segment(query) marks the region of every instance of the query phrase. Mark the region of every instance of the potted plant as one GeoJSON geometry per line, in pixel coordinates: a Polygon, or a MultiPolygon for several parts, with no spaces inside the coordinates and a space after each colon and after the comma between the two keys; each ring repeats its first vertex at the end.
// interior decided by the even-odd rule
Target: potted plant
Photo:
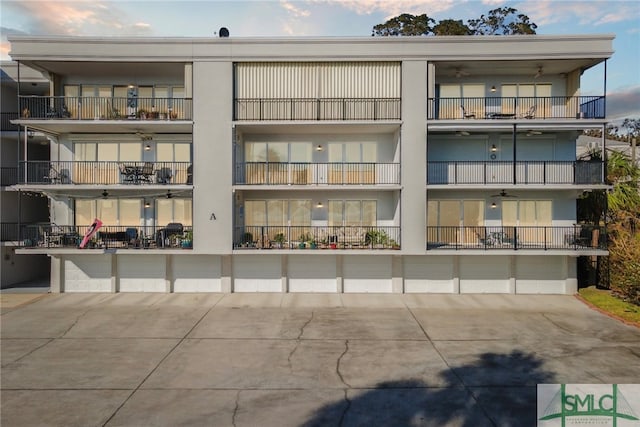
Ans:
{"type": "Polygon", "coordinates": [[[192,248],[193,234],[192,230],[188,230],[184,235],[184,237],[181,243],[182,248],[192,248]]]}
{"type": "Polygon", "coordinates": [[[251,247],[254,243],[253,237],[252,233],[248,232],[245,232],[242,239],[242,246],[247,247],[251,247]]]}
{"type": "Polygon", "coordinates": [[[139,108],[136,114],[136,117],[141,120],[145,120],[147,118],[147,114],[148,114],[147,110],[143,108],[139,108]]]}
{"type": "Polygon", "coordinates": [[[368,230],[365,236],[364,244],[370,246],[370,248],[378,247],[382,247],[388,244],[389,238],[387,234],[384,230],[368,230]]]}
{"type": "Polygon", "coordinates": [[[299,241],[298,248],[300,249],[304,249],[309,241],[310,241],[310,237],[309,234],[305,233],[304,233],[299,236],[299,241]]]}
{"type": "Polygon", "coordinates": [[[317,242],[315,238],[311,236],[308,235],[309,241],[308,239],[309,247],[312,249],[317,249],[317,242]]]}
{"type": "Polygon", "coordinates": [[[282,249],[286,240],[285,236],[283,233],[279,233],[274,236],[274,240],[276,243],[278,248],[281,249],[282,249]]]}

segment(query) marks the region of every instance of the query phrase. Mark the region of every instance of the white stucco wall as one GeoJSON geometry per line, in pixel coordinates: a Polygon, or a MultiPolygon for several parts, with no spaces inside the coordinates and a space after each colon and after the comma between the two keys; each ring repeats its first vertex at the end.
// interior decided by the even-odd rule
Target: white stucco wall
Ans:
{"type": "Polygon", "coordinates": [[[282,292],[282,263],[280,255],[268,255],[243,255],[234,257],[233,262],[233,288],[234,292],[282,292]]]}
{"type": "Polygon", "coordinates": [[[403,257],[404,265],[404,287],[405,293],[458,293],[455,285],[454,256],[408,256],[403,257]]]}
{"type": "Polygon", "coordinates": [[[357,256],[345,256],[343,259],[343,289],[345,293],[388,293],[392,292],[392,256],[367,256],[359,255],[357,256]]]}
{"type": "Polygon", "coordinates": [[[119,280],[119,292],[167,292],[166,267],[166,257],[163,255],[138,255],[134,256],[118,256],[117,265],[119,280]]]}
{"type": "Polygon", "coordinates": [[[221,257],[208,255],[172,255],[171,260],[172,264],[171,268],[173,285],[173,292],[222,292],[221,277],[221,257]]]}
{"type": "Polygon", "coordinates": [[[63,290],[66,292],[111,292],[112,262],[111,256],[88,255],[69,255],[64,260],[64,279],[63,290]]]}

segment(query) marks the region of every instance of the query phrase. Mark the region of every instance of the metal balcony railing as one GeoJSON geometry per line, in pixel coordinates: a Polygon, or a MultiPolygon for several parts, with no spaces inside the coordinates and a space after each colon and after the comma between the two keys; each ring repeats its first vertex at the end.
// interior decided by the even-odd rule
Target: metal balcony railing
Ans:
{"type": "Polygon", "coordinates": [[[192,184],[192,164],[188,162],[152,162],[130,161],[23,161],[19,163],[18,180],[19,184],[66,184],[70,185],[89,184],[98,184],[113,185],[117,184],[130,185],[142,185],[146,184],[165,185],[177,185],[192,184]]]}
{"type": "Polygon", "coordinates": [[[236,164],[234,184],[260,185],[366,185],[389,184],[400,184],[400,164],[396,163],[300,163],[264,162],[248,162],[236,164]]]}
{"type": "Polygon", "coordinates": [[[19,129],[19,125],[12,124],[11,121],[19,118],[19,114],[16,112],[0,112],[0,131],[5,132],[17,132],[19,129]]]}
{"type": "Polygon", "coordinates": [[[142,98],[112,97],[79,97],[57,96],[20,96],[20,118],[25,119],[80,120],[192,120],[192,100],[180,98],[142,98]]]}
{"type": "Polygon", "coordinates": [[[401,107],[400,98],[240,98],[235,100],[234,115],[234,120],[254,120],[258,121],[281,120],[312,120],[316,121],[331,120],[341,121],[346,120],[399,120],[401,116],[401,107]]]}
{"type": "Polygon", "coordinates": [[[14,185],[18,183],[18,167],[0,167],[0,186],[7,186],[14,185]]]}
{"type": "Polygon", "coordinates": [[[234,228],[234,249],[287,249],[291,250],[304,249],[400,249],[400,227],[394,226],[246,226],[234,228]]]}
{"type": "Polygon", "coordinates": [[[604,163],[600,161],[518,161],[514,162],[510,161],[430,161],[427,165],[427,184],[433,185],[454,184],[569,184],[604,184],[604,163]]]}
{"type": "Polygon", "coordinates": [[[552,97],[483,97],[461,98],[428,98],[428,120],[478,119],[605,119],[605,96],[554,96],[552,97]]]}
{"type": "MultiPolygon", "coordinates": [[[[182,224],[171,223],[164,226],[102,226],[84,248],[115,249],[191,249],[193,244],[193,231],[191,226],[182,226],[182,224]]],[[[45,225],[28,225],[22,227],[18,241],[24,248],[78,248],[89,226],[64,226],[52,224],[45,225]]]]}
{"type": "Polygon", "coordinates": [[[531,250],[590,250],[597,249],[606,250],[607,246],[606,230],[604,227],[584,226],[578,225],[574,226],[427,226],[427,249],[431,250],[440,249],[450,249],[454,250],[467,249],[494,250],[505,249],[518,250],[522,249],[531,250]]]}

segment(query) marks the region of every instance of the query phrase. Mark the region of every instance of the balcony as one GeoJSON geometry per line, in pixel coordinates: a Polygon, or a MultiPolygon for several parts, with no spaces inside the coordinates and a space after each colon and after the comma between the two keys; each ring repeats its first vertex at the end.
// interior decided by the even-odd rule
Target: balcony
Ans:
{"type": "Polygon", "coordinates": [[[19,119],[19,114],[16,112],[0,112],[0,131],[5,132],[17,132],[19,129],[19,125],[15,125],[11,123],[11,120],[19,119]]]}
{"type": "MultiPolygon", "coordinates": [[[[193,240],[192,227],[174,223],[163,226],[102,226],[87,244],[86,249],[191,249],[193,240]]],[[[89,226],[63,226],[52,224],[46,225],[31,225],[23,226],[17,240],[23,248],[32,249],[78,248],[89,226]]]]}
{"type": "Polygon", "coordinates": [[[130,120],[141,121],[145,120],[162,121],[175,120],[179,121],[192,120],[192,100],[180,98],[141,98],[111,97],[76,97],[54,96],[20,96],[19,100],[20,104],[21,119],[27,120],[130,120]]]}
{"type": "Polygon", "coordinates": [[[605,96],[554,96],[552,97],[488,97],[466,98],[428,98],[428,120],[486,119],[491,120],[504,119],[534,119],[538,120],[561,119],[605,119],[605,96]]]}
{"type": "Polygon", "coordinates": [[[400,185],[400,165],[396,163],[313,163],[247,162],[237,164],[234,183],[240,185],[376,185],[381,184],[400,185]]]}
{"type": "Polygon", "coordinates": [[[394,226],[245,226],[235,228],[234,239],[234,249],[282,249],[291,250],[314,249],[400,249],[400,227],[394,226]]]}
{"type": "Polygon", "coordinates": [[[298,120],[305,121],[354,121],[399,120],[401,116],[400,98],[267,98],[243,98],[234,100],[234,120],[243,121],[294,121],[298,120]]]}
{"type": "Polygon", "coordinates": [[[432,161],[427,163],[427,185],[501,184],[526,185],[536,184],[543,185],[579,185],[593,185],[604,184],[604,166],[603,161],[462,161],[432,161]]]}
{"type": "Polygon", "coordinates": [[[192,185],[192,164],[188,162],[153,162],[119,161],[23,161],[19,163],[18,184],[52,185],[56,184],[71,185],[94,184],[115,185],[192,185]]]}
{"type": "Polygon", "coordinates": [[[0,167],[0,186],[9,186],[14,185],[18,183],[18,167],[0,167]]]}
{"type": "Polygon", "coordinates": [[[427,226],[427,250],[461,250],[465,249],[490,250],[569,250],[577,251],[594,250],[607,250],[606,230],[604,227],[584,226],[427,226]]]}

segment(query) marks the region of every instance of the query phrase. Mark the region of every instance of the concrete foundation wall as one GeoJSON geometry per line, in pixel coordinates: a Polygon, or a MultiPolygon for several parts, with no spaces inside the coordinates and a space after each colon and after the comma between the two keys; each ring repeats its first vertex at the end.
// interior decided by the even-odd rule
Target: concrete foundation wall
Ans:
{"type": "Polygon", "coordinates": [[[283,292],[362,293],[508,293],[531,294],[571,294],[576,292],[576,258],[571,256],[499,255],[484,256],[464,255],[424,255],[406,256],[351,254],[336,254],[318,250],[302,254],[240,254],[231,256],[225,261],[225,256],[186,254],[156,254],[114,255],[108,254],[66,255],[55,259],[61,261],[61,268],[52,270],[52,292],[283,292]]]}

